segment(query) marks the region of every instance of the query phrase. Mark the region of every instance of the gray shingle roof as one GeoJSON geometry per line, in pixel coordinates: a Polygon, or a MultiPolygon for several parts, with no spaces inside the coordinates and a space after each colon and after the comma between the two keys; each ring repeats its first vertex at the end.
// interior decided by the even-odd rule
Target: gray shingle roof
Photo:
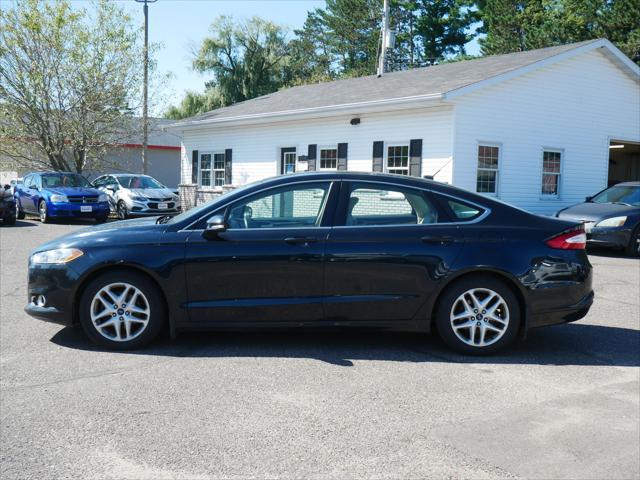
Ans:
{"type": "Polygon", "coordinates": [[[295,87],[290,88],[191,117],[179,123],[187,123],[210,120],[221,120],[240,116],[265,114],[312,108],[318,108],[363,102],[391,100],[406,97],[434,94],[443,94],[517,69],[600,40],[590,40],[582,42],[523,52],[492,56],[410,70],[387,73],[380,77],[374,75],[295,87]]]}

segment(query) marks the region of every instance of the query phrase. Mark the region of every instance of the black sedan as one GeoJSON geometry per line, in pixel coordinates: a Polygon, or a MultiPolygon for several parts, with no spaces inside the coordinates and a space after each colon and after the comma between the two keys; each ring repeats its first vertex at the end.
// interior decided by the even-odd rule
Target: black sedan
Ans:
{"type": "Polygon", "coordinates": [[[166,328],[172,337],[185,330],[291,327],[362,327],[416,331],[437,330],[448,346],[472,355],[494,352],[526,334],[529,328],[578,320],[587,313],[593,301],[592,269],[584,249],[586,238],[582,224],[536,216],[484,196],[428,180],[381,174],[334,172],[282,176],[240,188],[178,216],[122,221],[83,230],[38,247],[29,260],[28,313],[34,317],[69,325],[79,323],[92,341],[114,350],[145,346],[166,328]]]}
{"type": "Polygon", "coordinates": [[[556,217],[566,220],[584,223],[589,245],[624,249],[629,256],[640,256],[640,182],[624,182],[606,189],[593,196],[587,198],[586,202],[558,211],[556,217]]]}

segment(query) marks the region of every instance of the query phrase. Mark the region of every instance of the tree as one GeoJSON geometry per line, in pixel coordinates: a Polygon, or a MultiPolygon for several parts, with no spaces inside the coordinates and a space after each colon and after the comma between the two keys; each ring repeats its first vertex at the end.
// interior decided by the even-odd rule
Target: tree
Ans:
{"type": "Polygon", "coordinates": [[[8,156],[20,164],[52,169],[81,172],[89,166],[102,161],[106,151],[122,137],[131,135],[127,114],[138,108],[140,102],[141,54],[140,30],[134,27],[130,18],[112,2],[100,1],[93,6],[93,19],[85,9],[72,9],[68,0],[23,0],[13,8],[0,11],[0,153],[8,156]]]}

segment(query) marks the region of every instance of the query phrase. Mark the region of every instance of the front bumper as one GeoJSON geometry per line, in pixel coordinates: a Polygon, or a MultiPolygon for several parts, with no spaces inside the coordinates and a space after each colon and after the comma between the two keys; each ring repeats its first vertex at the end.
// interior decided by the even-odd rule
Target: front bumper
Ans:
{"type": "Polygon", "coordinates": [[[73,310],[75,294],[75,287],[77,283],[78,275],[69,265],[29,265],[28,276],[28,291],[27,304],[23,310],[31,316],[38,319],[69,326],[73,323],[74,314],[73,310]],[[42,295],[45,300],[44,304],[39,304],[38,300],[42,295]]]}
{"type": "Polygon", "coordinates": [[[619,248],[624,248],[629,244],[632,233],[632,228],[623,226],[624,227],[593,227],[587,235],[587,242],[589,246],[597,246],[619,248]]]}
{"type": "Polygon", "coordinates": [[[1,203],[0,204],[0,218],[5,218],[12,217],[16,216],[15,203],[9,203],[3,202],[1,203]]]}
{"type": "Polygon", "coordinates": [[[158,201],[138,201],[130,200],[126,202],[129,213],[130,216],[150,216],[171,215],[175,215],[181,212],[180,202],[175,200],[170,200],[162,202],[158,201]],[[168,208],[158,208],[160,204],[165,204],[168,208]]]}
{"type": "Polygon", "coordinates": [[[85,217],[95,218],[108,216],[110,212],[110,207],[108,202],[98,202],[94,203],[79,204],[73,203],[49,203],[47,212],[50,217],[76,217],[80,218],[85,217]],[[88,209],[90,207],[91,211],[82,211],[88,209]]]}

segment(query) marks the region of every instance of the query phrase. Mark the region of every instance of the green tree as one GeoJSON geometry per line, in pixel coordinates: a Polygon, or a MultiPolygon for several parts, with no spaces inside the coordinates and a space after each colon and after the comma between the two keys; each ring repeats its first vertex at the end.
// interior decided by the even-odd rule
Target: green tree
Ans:
{"type": "Polygon", "coordinates": [[[140,105],[141,66],[141,32],[118,6],[105,0],[95,3],[91,17],[85,9],[72,9],[68,0],[25,0],[16,3],[13,8],[0,10],[0,152],[20,164],[81,172],[90,165],[103,162],[105,152],[124,135],[129,136],[127,116],[140,105]]]}

